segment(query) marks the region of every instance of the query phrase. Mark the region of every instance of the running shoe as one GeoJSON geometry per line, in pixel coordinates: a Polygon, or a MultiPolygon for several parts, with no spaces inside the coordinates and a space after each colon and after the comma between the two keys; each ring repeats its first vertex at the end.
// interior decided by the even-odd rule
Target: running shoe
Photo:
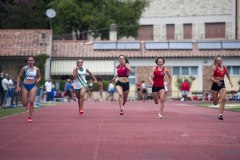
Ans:
{"type": "Polygon", "coordinates": [[[124,115],[124,111],[122,109],[120,112],[120,115],[124,115]]]}
{"type": "Polygon", "coordinates": [[[160,119],[164,117],[159,113],[158,117],[156,117],[160,119]]]}
{"type": "Polygon", "coordinates": [[[32,121],[31,117],[28,117],[27,121],[28,123],[32,123],[32,121]]]}
{"type": "Polygon", "coordinates": [[[83,110],[79,110],[79,114],[82,115],[83,115],[84,111],[83,110]]]}
{"type": "Polygon", "coordinates": [[[223,120],[223,115],[220,114],[218,117],[219,120],[223,120]]]}

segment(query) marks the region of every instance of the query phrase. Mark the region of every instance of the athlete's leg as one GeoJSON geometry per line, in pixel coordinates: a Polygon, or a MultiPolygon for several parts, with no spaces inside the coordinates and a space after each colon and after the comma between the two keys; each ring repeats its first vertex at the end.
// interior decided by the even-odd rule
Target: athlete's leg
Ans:
{"type": "Polygon", "coordinates": [[[34,102],[38,88],[36,86],[32,88],[29,92],[29,114],[28,112],[30,118],[31,117],[32,117],[33,112],[34,108],[34,102]]]}
{"type": "Polygon", "coordinates": [[[163,89],[159,91],[160,99],[160,113],[159,111],[160,115],[163,115],[163,111],[165,99],[165,90],[163,89]]]}
{"type": "Polygon", "coordinates": [[[26,88],[22,87],[21,92],[22,90],[22,103],[24,107],[27,107],[28,103],[29,92],[28,91],[26,88]]]}
{"type": "Polygon", "coordinates": [[[123,90],[121,86],[117,86],[115,87],[117,92],[119,95],[119,100],[118,98],[120,110],[122,110],[123,102],[123,90]]]}
{"type": "Polygon", "coordinates": [[[213,104],[216,105],[218,104],[218,93],[220,92],[212,90],[212,96],[213,104]]]}
{"type": "Polygon", "coordinates": [[[80,91],[80,109],[79,107],[80,111],[83,111],[84,97],[86,90],[85,86],[84,88],[83,86],[80,91]]]}
{"type": "Polygon", "coordinates": [[[159,93],[157,92],[152,92],[154,103],[157,104],[159,103],[159,93]]]}
{"type": "Polygon", "coordinates": [[[124,105],[127,101],[128,96],[129,92],[129,90],[125,91],[123,93],[123,103],[124,105]]]}
{"type": "Polygon", "coordinates": [[[223,114],[224,109],[225,105],[226,92],[226,88],[222,88],[219,92],[219,96],[220,110],[220,114],[223,114]]]}
{"type": "Polygon", "coordinates": [[[75,89],[76,96],[78,101],[78,107],[80,111],[80,89],[75,89]]]}

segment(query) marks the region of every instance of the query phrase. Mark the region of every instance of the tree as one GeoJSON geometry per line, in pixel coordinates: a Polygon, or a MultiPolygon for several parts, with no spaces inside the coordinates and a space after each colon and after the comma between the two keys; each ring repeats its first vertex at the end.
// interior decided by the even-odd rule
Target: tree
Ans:
{"type": "Polygon", "coordinates": [[[35,29],[44,28],[44,29],[48,28],[49,24],[49,22],[45,14],[47,8],[47,4],[48,4],[50,0],[4,0],[0,1],[0,29],[35,29]]]}
{"type": "Polygon", "coordinates": [[[109,28],[112,23],[117,24],[118,28],[118,37],[127,36],[136,36],[139,24],[138,25],[138,21],[142,14],[145,8],[149,4],[148,0],[102,0],[54,0],[48,5],[57,11],[57,15],[53,22],[54,24],[53,28],[55,34],[71,33],[73,30],[76,35],[77,39],[87,39],[87,33],[90,31],[94,31],[94,36],[100,35],[104,39],[108,39],[109,35],[109,28]]]}

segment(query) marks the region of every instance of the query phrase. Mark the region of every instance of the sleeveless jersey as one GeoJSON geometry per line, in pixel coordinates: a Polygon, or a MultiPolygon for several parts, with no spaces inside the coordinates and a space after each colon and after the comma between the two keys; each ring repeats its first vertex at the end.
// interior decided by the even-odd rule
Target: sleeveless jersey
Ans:
{"type": "Polygon", "coordinates": [[[26,66],[26,68],[24,72],[24,79],[32,79],[30,80],[36,79],[37,75],[37,70],[35,66],[34,65],[34,69],[35,70],[31,71],[28,66],[26,66]]]}
{"type": "Polygon", "coordinates": [[[215,64],[216,68],[216,69],[214,73],[214,77],[224,77],[227,71],[227,69],[224,65],[223,68],[223,70],[220,70],[215,64]]]}
{"type": "Polygon", "coordinates": [[[118,65],[117,68],[117,73],[118,77],[128,77],[129,75],[129,71],[127,67],[126,66],[125,64],[124,66],[118,65]]]}
{"type": "Polygon", "coordinates": [[[165,69],[163,66],[162,70],[159,71],[158,66],[156,66],[156,68],[154,72],[153,83],[153,87],[164,87],[164,79],[165,73],[165,69]]]}
{"type": "Polygon", "coordinates": [[[87,71],[86,73],[86,68],[82,67],[82,69],[78,69],[77,73],[77,77],[75,78],[73,83],[74,89],[79,89],[83,87],[87,87],[88,86],[87,84],[86,77],[87,71]]]}

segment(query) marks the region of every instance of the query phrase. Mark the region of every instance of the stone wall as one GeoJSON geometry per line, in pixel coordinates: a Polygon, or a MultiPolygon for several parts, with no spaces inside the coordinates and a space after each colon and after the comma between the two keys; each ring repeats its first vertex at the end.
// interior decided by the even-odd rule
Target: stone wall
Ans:
{"type": "Polygon", "coordinates": [[[232,13],[232,0],[167,0],[169,1],[163,0],[151,0],[150,2],[150,6],[146,9],[143,15],[143,17],[165,17],[186,16],[203,16],[222,15],[231,15],[232,13]]]}

